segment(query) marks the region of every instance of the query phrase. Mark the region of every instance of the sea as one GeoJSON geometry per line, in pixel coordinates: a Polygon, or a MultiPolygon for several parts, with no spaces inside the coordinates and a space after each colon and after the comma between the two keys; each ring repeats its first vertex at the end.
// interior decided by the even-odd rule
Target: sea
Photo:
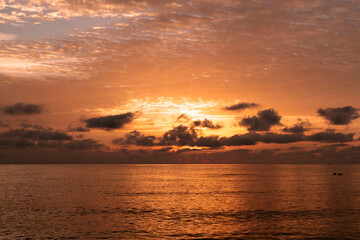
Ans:
{"type": "Polygon", "coordinates": [[[153,239],[333,239],[360,239],[360,165],[330,165],[270,164],[266,165],[254,164],[223,165],[211,164],[154,165],[45,165],[0,165],[0,239],[153,239]]]}

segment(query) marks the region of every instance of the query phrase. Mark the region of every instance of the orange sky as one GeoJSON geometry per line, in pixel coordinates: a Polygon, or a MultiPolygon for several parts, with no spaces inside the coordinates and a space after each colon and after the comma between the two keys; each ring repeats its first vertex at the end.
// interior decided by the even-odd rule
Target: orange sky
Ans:
{"type": "Polygon", "coordinates": [[[271,149],[271,159],[288,152],[310,153],[309,157],[299,160],[306,162],[319,155],[325,156],[323,148],[341,155],[351,154],[350,160],[358,157],[360,86],[359,75],[360,35],[359,28],[360,14],[356,0],[343,1],[259,0],[236,1],[232,0],[164,1],[160,0],[128,1],[25,0],[21,1],[0,0],[0,154],[6,162],[16,158],[13,152],[35,151],[39,153],[72,151],[82,155],[94,151],[105,154],[123,149],[140,149],[150,151],[162,148],[173,148],[164,151],[174,152],[183,149],[198,149],[195,154],[227,152],[236,149],[248,149],[255,153],[271,149]],[[176,132],[175,140],[164,142],[165,133],[180,125],[188,127],[185,133],[176,132]],[[253,144],[233,143],[231,136],[248,137],[248,133],[257,139],[253,144]],[[200,137],[218,136],[218,140],[209,144],[200,143],[200,137]],[[126,143],[126,134],[134,130],[141,132],[138,137],[126,143]],[[150,145],[139,144],[141,137],[154,136],[155,140],[150,145]],[[254,104],[234,111],[225,108],[241,103],[254,104]],[[183,142],[180,135],[194,131],[193,139],[183,142]],[[62,139],[52,138],[53,133],[61,133],[71,137],[62,139]],[[204,123],[205,118],[220,126],[211,128],[204,123]],[[113,139],[124,138],[120,144],[114,144],[113,139]],[[293,126],[302,127],[301,131],[294,132],[293,126]],[[126,113],[137,113],[128,119],[126,113]],[[202,120],[196,127],[195,120],[202,120]],[[75,130],[82,126],[81,133],[75,130]],[[177,119],[182,114],[187,117],[177,119]],[[272,122],[278,116],[280,120],[272,122]]]}

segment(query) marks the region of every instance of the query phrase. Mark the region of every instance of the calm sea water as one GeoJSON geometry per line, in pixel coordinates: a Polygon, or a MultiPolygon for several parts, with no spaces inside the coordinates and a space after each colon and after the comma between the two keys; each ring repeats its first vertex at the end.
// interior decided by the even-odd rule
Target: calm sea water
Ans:
{"type": "Polygon", "coordinates": [[[0,165],[0,239],[360,239],[360,165],[0,165]],[[344,176],[333,176],[332,172],[342,172],[344,176]]]}

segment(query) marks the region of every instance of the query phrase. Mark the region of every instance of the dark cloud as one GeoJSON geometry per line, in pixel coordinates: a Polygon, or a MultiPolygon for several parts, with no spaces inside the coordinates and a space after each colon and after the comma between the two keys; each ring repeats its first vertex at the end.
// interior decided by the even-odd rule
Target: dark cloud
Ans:
{"type": "Polygon", "coordinates": [[[277,149],[260,149],[262,150],[258,151],[259,154],[264,155],[273,155],[274,152],[275,154],[276,150],[277,149]]]}
{"type": "Polygon", "coordinates": [[[28,128],[32,129],[41,130],[45,129],[44,127],[40,125],[38,125],[34,124],[36,125],[31,124],[23,123],[19,125],[25,129],[30,129],[28,128]]]}
{"type": "Polygon", "coordinates": [[[324,130],[327,132],[332,132],[332,133],[336,132],[336,129],[328,128],[324,130]]]}
{"type": "Polygon", "coordinates": [[[269,131],[272,126],[275,125],[281,125],[280,120],[281,120],[281,116],[279,116],[277,112],[273,109],[268,109],[266,110],[258,111],[257,116],[247,117],[242,119],[239,123],[240,126],[246,126],[248,131],[269,131]]]}
{"type": "Polygon", "coordinates": [[[4,149],[15,148],[26,148],[33,147],[37,145],[36,142],[33,141],[28,139],[14,138],[5,138],[0,136],[0,148],[6,148],[4,149]]]}
{"type": "Polygon", "coordinates": [[[347,107],[332,108],[321,109],[323,108],[318,109],[318,114],[323,117],[331,123],[331,124],[336,125],[347,125],[351,123],[351,121],[356,119],[360,117],[359,113],[359,109],[355,108],[351,106],[345,106],[347,107]]]}
{"type": "Polygon", "coordinates": [[[176,153],[177,153],[180,154],[178,153],[191,152],[197,152],[201,151],[201,149],[187,148],[183,148],[176,151],[176,153]]]}
{"type": "Polygon", "coordinates": [[[72,136],[68,135],[69,134],[57,130],[55,131],[51,129],[34,130],[22,129],[10,129],[10,130],[0,133],[0,137],[11,138],[27,139],[32,140],[48,140],[59,141],[72,140],[73,138],[72,136]]]}
{"type": "Polygon", "coordinates": [[[307,120],[304,121],[300,119],[298,119],[298,122],[292,126],[290,127],[285,127],[283,130],[283,132],[292,133],[303,133],[309,129],[306,129],[310,126],[311,126],[310,122],[307,120]]]}
{"type": "MultiPolygon", "coordinates": [[[[352,147],[345,148],[339,151],[342,152],[349,152],[347,153],[351,152],[355,152],[359,154],[360,154],[360,146],[350,146],[352,147]]],[[[359,157],[358,160],[360,159],[359,157]]],[[[359,156],[360,158],[360,155],[359,156]]]]}
{"type": "Polygon", "coordinates": [[[307,136],[301,133],[279,134],[280,133],[269,132],[262,134],[252,132],[244,134],[239,134],[232,136],[228,138],[224,137],[214,136],[200,137],[190,146],[209,147],[234,146],[255,145],[260,142],[265,143],[272,143],[283,144],[304,141],[334,142],[348,142],[353,141],[353,134],[334,133],[322,132],[307,136]]]}
{"type": "Polygon", "coordinates": [[[224,141],[227,146],[235,146],[250,145],[254,145],[258,143],[258,142],[269,143],[277,143],[281,144],[302,141],[304,140],[304,135],[302,134],[280,134],[271,132],[263,134],[256,133],[254,132],[250,132],[250,133],[234,135],[234,136],[224,139],[223,137],[222,141],[224,141]]]}
{"type": "Polygon", "coordinates": [[[226,146],[238,146],[255,145],[258,143],[269,143],[284,144],[304,141],[327,142],[334,143],[339,142],[341,143],[354,141],[352,132],[348,134],[332,132],[321,132],[310,135],[305,135],[302,133],[288,133],[284,134],[272,132],[267,132],[262,134],[255,132],[251,132],[243,134],[237,134],[230,137],[221,137],[216,135],[208,136],[198,136],[197,129],[193,126],[189,127],[184,125],[180,125],[168,131],[164,135],[159,138],[152,136],[146,136],[137,131],[133,131],[125,135],[125,137],[112,140],[114,144],[123,145],[152,146],[184,146],[197,147],[220,148],[226,146]]]}
{"type": "Polygon", "coordinates": [[[5,114],[12,115],[26,115],[41,114],[44,110],[44,106],[40,104],[32,104],[24,103],[20,102],[22,103],[17,103],[13,105],[8,105],[3,107],[2,110],[5,114]]]}
{"type": "Polygon", "coordinates": [[[91,139],[84,139],[82,140],[72,140],[64,144],[63,145],[64,148],[71,150],[96,150],[100,149],[105,148],[105,145],[98,142],[98,141],[91,139]]]}
{"type": "Polygon", "coordinates": [[[140,149],[136,151],[140,152],[138,153],[145,154],[149,153],[149,150],[147,149],[140,149]]]}
{"type": "Polygon", "coordinates": [[[302,147],[293,146],[287,149],[291,150],[301,150],[305,148],[302,147]]]}
{"type": "Polygon", "coordinates": [[[152,150],[155,152],[168,152],[174,149],[172,148],[174,147],[164,147],[164,148],[152,150]]]}
{"type": "Polygon", "coordinates": [[[239,134],[229,137],[231,138],[224,139],[227,146],[235,146],[250,145],[254,145],[261,140],[261,137],[262,135],[258,133],[251,132],[249,133],[243,134],[239,134]]]}
{"type": "Polygon", "coordinates": [[[80,135],[75,135],[76,138],[82,139],[84,136],[83,134],[78,134],[80,135]]]}
{"type": "Polygon", "coordinates": [[[5,132],[0,133],[0,148],[4,148],[8,149],[15,148],[53,149],[64,150],[94,150],[105,149],[106,146],[93,139],[74,140],[72,136],[64,132],[50,128],[35,129],[29,126],[29,128],[17,129],[11,129],[5,132]]]}
{"type": "Polygon", "coordinates": [[[0,133],[0,147],[11,148],[19,148],[40,147],[47,147],[54,148],[60,146],[61,142],[72,141],[73,137],[63,132],[49,128],[50,129],[11,129],[7,131],[0,133]]]}
{"type": "Polygon", "coordinates": [[[245,163],[249,164],[256,163],[333,163],[359,163],[360,155],[360,146],[351,146],[353,147],[335,148],[319,148],[314,150],[294,149],[291,151],[281,151],[257,150],[251,151],[247,149],[239,149],[227,151],[215,151],[211,153],[198,150],[188,150],[195,148],[186,147],[178,153],[184,152],[186,154],[178,154],[173,151],[167,152],[144,151],[123,149],[116,151],[63,151],[66,149],[55,149],[47,150],[30,148],[19,151],[16,149],[3,149],[1,152],[0,163],[122,163],[131,164],[136,163],[140,164],[151,163],[157,164],[172,163],[176,164],[185,163],[233,163],[231,164],[245,163]],[[144,152],[147,154],[140,154],[144,152]]]}
{"type": "Polygon", "coordinates": [[[180,125],[164,133],[160,142],[160,145],[176,145],[180,146],[189,145],[189,146],[194,145],[194,143],[197,139],[197,134],[196,130],[192,127],[188,127],[183,125],[180,125]]]}
{"type": "Polygon", "coordinates": [[[192,119],[186,114],[184,113],[182,114],[179,116],[178,116],[176,120],[179,122],[183,121],[188,122],[192,119]]]}
{"type": "Polygon", "coordinates": [[[89,132],[90,130],[90,129],[79,126],[80,127],[72,128],[70,125],[67,130],[67,132],[89,132]]]}
{"type": "Polygon", "coordinates": [[[222,141],[226,138],[219,138],[219,136],[201,136],[203,137],[199,137],[194,144],[195,146],[204,147],[218,148],[224,146],[226,142],[222,141]]]}
{"type": "Polygon", "coordinates": [[[61,150],[81,151],[82,150],[95,150],[108,149],[108,147],[103,144],[102,144],[95,140],[91,139],[84,139],[82,140],[78,140],[58,141],[37,141],[34,146],[38,148],[51,148],[61,150]]]}
{"type": "Polygon", "coordinates": [[[9,125],[4,123],[0,120],[0,127],[9,127],[9,125]]]}
{"type": "Polygon", "coordinates": [[[260,106],[259,104],[254,103],[242,102],[244,103],[240,103],[225,107],[226,110],[235,111],[241,110],[239,111],[249,108],[256,108],[260,106]]]}
{"type": "Polygon", "coordinates": [[[337,144],[332,144],[328,146],[337,147],[346,147],[351,145],[343,143],[339,143],[337,144]]]}
{"type": "Polygon", "coordinates": [[[202,125],[202,121],[200,120],[196,120],[192,122],[193,126],[198,127],[200,127],[202,125]]]}
{"type": "Polygon", "coordinates": [[[283,144],[288,143],[297,142],[305,140],[305,138],[303,134],[299,133],[285,134],[281,134],[270,132],[266,133],[261,136],[261,142],[266,143],[276,143],[283,144]]]}
{"type": "Polygon", "coordinates": [[[206,128],[213,129],[219,129],[223,127],[220,123],[215,124],[211,121],[207,119],[202,120],[204,121],[198,120],[193,121],[193,126],[206,128]]]}
{"type": "Polygon", "coordinates": [[[285,127],[283,130],[283,132],[298,133],[302,133],[306,130],[305,129],[303,125],[294,124],[296,125],[294,125],[291,127],[285,127]]]}
{"type": "Polygon", "coordinates": [[[115,139],[112,141],[114,144],[121,145],[129,145],[148,146],[154,146],[155,144],[156,137],[154,136],[146,136],[142,134],[138,131],[135,130],[131,132],[126,134],[125,137],[126,138],[121,138],[115,139]]]}
{"type": "Polygon", "coordinates": [[[269,133],[261,134],[253,132],[243,134],[239,134],[229,137],[230,138],[224,137],[220,137],[215,135],[211,136],[202,136],[191,142],[192,143],[187,145],[192,146],[203,147],[218,148],[224,146],[236,146],[255,145],[259,142],[268,143],[281,143],[279,144],[296,142],[305,140],[304,134],[287,134],[269,133]]]}
{"type": "Polygon", "coordinates": [[[306,140],[310,141],[329,142],[349,142],[353,141],[353,138],[354,134],[352,133],[346,134],[342,133],[326,132],[320,132],[312,135],[306,136],[306,140]]]}
{"type": "Polygon", "coordinates": [[[108,130],[117,129],[121,128],[126,124],[130,123],[131,122],[140,115],[140,112],[130,112],[126,113],[117,115],[111,115],[103,117],[99,117],[91,118],[83,120],[86,124],[86,127],[91,128],[98,128],[108,130]]]}

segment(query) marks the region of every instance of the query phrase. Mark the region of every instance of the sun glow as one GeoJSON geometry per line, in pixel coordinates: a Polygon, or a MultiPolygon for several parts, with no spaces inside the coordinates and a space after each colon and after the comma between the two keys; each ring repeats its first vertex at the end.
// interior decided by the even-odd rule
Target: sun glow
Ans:
{"type": "Polygon", "coordinates": [[[134,108],[140,111],[145,115],[151,114],[152,115],[163,115],[172,116],[173,118],[177,117],[181,114],[186,114],[188,117],[196,119],[197,118],[204,118],[208,116],[207,112],[211,111],[219,104],[214,101],[209,101],[199,100],[195,101],[185,98],[181,99],[165,98],[161,97],[159,98],[131,99],[125,104],[118,104],[111,108],[98,108],[93,110],[95,114],[110,115],[115,115],[122,112],[127,111],[133,111],[134,108]]]}

